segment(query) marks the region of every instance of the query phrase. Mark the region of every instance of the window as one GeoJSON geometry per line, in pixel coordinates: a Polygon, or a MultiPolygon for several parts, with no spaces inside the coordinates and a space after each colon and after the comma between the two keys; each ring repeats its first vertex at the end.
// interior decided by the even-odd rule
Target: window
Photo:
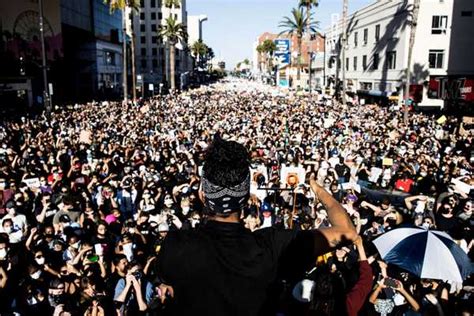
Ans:
{"type": "Polygon", "coordinates": [[[144,56],[148,53],[146,53],[146,48],[141,48],[141,55],[144,56]]]}
{"type": "Polygon", "coordinates": [[[444,34],[446,33],[447,25],[447,16],[433,16],[432,19],[432,29],[431,33],[434,34],[444,34]]]}
{"type": "Polygon", "coordinates": [[[349,58],[346,58],[346,71],[350,70],[349,69],[349,58]]]}
{"type": "Polygon", "coordinates": [[[373,70],[377,70],[378,69],[379,61],[379,53],[375,53],[373,56],[373,60],[372,67],[373,70]]]}
{"type": "Polygon", "coordinates": [[[387,69],[395,69],[396,67],[396,51],[389,51],[388,53],[387,51],[386,61],[386,65],[387,69]]]}
{"type": "Polygon", "coordinates": [[[157,48],[155,47],[153,48],[152,49],[152,54],[153,56],[157,56],[157,48]]]}
{"type": "Polygon", "coordinates": [[[147,66],[147,60],[146,59],[142,59],[141,62],[141,68],[146,68],[147,66]]]}
{"type": "Polygon", "coordinates": [[[140,20],[145,20],[145,14],[146,13],[142,12],[140,14],[140,20]]]}
{"type": "Polygon", "coordinates": [[[140,0],[140,7],[143,8],[144,8],[145,4],[144,6],[144,0],[140,0]]]}
{"type": "Polygon", "coordinates": [[[146,25],[145,24],[141,24],[140,27],[140,32],[145,32],[146,30],[146,25]]]}
{"type": "Polygon", "coordinates": [[[157,30],[157,25],[156,24],[152,24],[151,27],[152,32],[156,32],[157,30]]]}
{"type": "Polygon", "coordinates": [[[152,66],[154,69],[158,68],[158,60],[157,59],[153,59],[152,62],[152,66]]]}
{"type": "Polygon", "coordinates": [[[429,68],[434,69],[438,69],[443,68],[444,52],[443,50],[430,50],[429,53],[429,68]]]}
{"type": "Polygon", "coordinates": [[[353,57],[353,70],[356,71],[357,71],[357,57],[355,57],[357,56],[353,57]]]}
{"type": "Polygon", "coordinates": [[[158,19],[162,20],[161,19],[163,18],[162,13],[163,12],[158,12],[158,19]]]}
{"type": "Polygon", "coordinates": [[[156,12],[152,12],[151,15],[151,20],[156,20],[156,12]]]}
{"type": "Polygon", "coordinates": [[[105,65],[115,65],[115,53],[110,51],[104,51],[104,55],[105,59],[104,60],[105,65]]]}
{"type": "Polygon", "coordinates": [[[472,17],[473,15],[473,11],[462,11],[461,13],[461,17],[472,17]]]}
{"type": "Polygon", "coordinates": [[[380,39],[380,24],[379,24],[375,26],[375,42],[378,43],[380,39]]]}
{"type": "Polygon", "coordinates": [[[156,0],[150,0],[150,6],[151,8],[155,8],[156,6],[156,0]]]}
{"type": "Polygon", "coordinates": [[[141,45],[142,44],[146,44],[146,37],[144,36],[142,36],[140,40],[141,45]]]}
{"type": "Polygon", "coordinates": [[[363,69],[364,71],[367,70],[367,55],[363,55],[362,63],[363,65],[363,69]]]}
{"type": "Polygon", "coordinates": [[[368,30],[366,27],[364,30],[363,37],[364,45],[367,45],[368,41],[368,30]]]}
{"type": "Polygon", "coordinates": [[[354,35],[354,46],[357,47],[358,43],[358,32],[355,32],[354,35]]]}
{"type": "Polygon", "coordinates": [[[360,89],[363,90],[372,90],[372,86],[373,86],[371,82],[360,82],[360,89]]]}
{"type": "Polygon", "coordinates": [[[157,36],[152,36],[152,43],[155,44],[157,43],[157,36]]]}

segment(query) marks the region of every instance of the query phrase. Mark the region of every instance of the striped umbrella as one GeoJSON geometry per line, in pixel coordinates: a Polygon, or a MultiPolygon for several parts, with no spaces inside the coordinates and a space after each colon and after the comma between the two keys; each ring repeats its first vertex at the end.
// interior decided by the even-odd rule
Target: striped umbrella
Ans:
{"type": "Polygon", "coordinates": [[[473,272],[473,265],[467,255],[452,239],[448,234],[439,231],[427,230],[420,228],[398,228],[386,233],[374,240],[374,243],[384,261],[398,266],[422,278],[454,281],[461,283],[473,272]]]}

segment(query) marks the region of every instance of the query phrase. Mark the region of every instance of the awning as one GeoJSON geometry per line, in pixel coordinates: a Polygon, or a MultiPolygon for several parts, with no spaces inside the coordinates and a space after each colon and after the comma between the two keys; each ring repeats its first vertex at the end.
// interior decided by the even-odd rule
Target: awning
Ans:
{"type": "Polygon", "coordinates": [[[387,92],[383,92],[378,90],[357,90],[357,93],[360,94],[364,94],[372,96],[381,97],[387,97],[387,92]]]}

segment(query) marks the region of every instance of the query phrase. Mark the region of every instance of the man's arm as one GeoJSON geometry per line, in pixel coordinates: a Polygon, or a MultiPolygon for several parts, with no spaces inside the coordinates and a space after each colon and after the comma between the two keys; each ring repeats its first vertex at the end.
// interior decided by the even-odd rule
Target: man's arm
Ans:
{"type": "Polygon", "coordinates": [[[320,231],[324,236],[331,247],[336,247],[342,242],[352,242],[356,240],[358,235],[347,213],[341,205],[322,187],[318,185],[313,174],[310,179],[310,185],[313,191],[324,206],[327,211],[329,220],[331,224],[331,228],[321,229],[320,231]]]}

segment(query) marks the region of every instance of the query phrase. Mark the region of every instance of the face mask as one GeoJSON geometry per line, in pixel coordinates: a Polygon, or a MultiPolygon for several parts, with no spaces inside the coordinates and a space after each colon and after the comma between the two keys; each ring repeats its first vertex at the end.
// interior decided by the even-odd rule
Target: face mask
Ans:
{"type": "Polygon", "coordinates": [[[45,258],[43,257],[39,258],[36,258],[35,261],[36,261],[38,265],[44,265],[45,263],[45,258]]]}
{"type": "Polygon", "coordinates": [[[38,302],[35,296],[31,296],[33,297],[27,299],[27,302],[29,306],[36,305],[38,302]]]}
{"type": "Polygon", "coordinates": [[[0,260],[4,260],[6,258],[7,254],[7,250],[4,248],[5,249],[0,249],[0,260]]]}
{"type": "Polygon", "coordinates": [[[41,270],[39,270],[29,276],[31,277],[31,278],[35,280],[39,279],[39,278],[41,275],[41,270]]]}
{"type": "Polygon", "coordinates": [[[190,207],[188,206],[183,206],[182,209],[182,213],[183,215],[187,215],[189,213],[190,207]]]}
{"type": "Polygon", "coordinates": [[[62,295],[49,295],[48,300],[51,306],[56,307],[56,306],[61,304],[62,302],[62,295]]]}
{"type": "Polygon", "coordinates": [[[426,177],[427,175],[427,173],[425,172],[421,172],[420,175],[422,177],[426,177]]]}
{"type": "Polygon", "coordinates": [[[196,225],[200,223],[200,220],[195,220],[194,218],[191,222],[191,226],[194,228],[196,225]]]}
{"type": "Polygon", "coordinates": [[[80,242],[79,241],[75,243],[70,246],[74,248],[77,249],[80,247],[80,242]]]}
{"type": "Polygon", "coordinates": [[[427,230],[430,228],[430,224],[428,223],[424,223],[423,222],[422,227],[427,230]]]}
{"type": "Polygon", "coordinates": [[[12,233],[13,229],[11,226],[9,227],[4,229],[7,234],[8,234],[12,233]]]}
{"type": "Polygon", "coordinates": [[[164,202],[165,206],[169,208],[170,207],[171,207],[173,203],[172,200],[165,200],[164,202]]]}

